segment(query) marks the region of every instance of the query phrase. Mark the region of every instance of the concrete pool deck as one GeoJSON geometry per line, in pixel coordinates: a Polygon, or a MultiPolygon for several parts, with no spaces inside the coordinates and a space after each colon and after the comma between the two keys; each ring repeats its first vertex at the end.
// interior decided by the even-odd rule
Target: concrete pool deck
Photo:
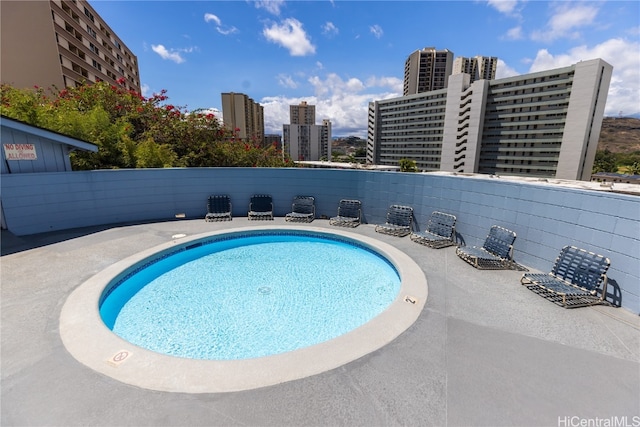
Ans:
{"type": "MultiPolygon", "coordinates": [[[[211,231],[256,225],[285,225],[283,217],[270,222],[234,218],[232,222],[208,223],[201,219],[81,229],[19,237],[2,230],[1,287],[1,426],[32,425],[258,425],[328,425],[446,425],[457,426],[476,425],[569,426],[592,422],[640,425],[640,317],[623,309],[602,306],[567,310],[550,303],[519,284],[520,271],[479,271],[457,258],[454,247],[432,250],[405,239],[375,233],[373,224],[346,230],[390,244],[408,255],[424,270],[428,283],[428,299],[416,323],[389,344],[346,365],[309,377],[253,390],[225,393],[176,393],[147,390],[116,381],[82,365],[67,352],[59,335],[59,316],[68,296],[85,281],[115,262],[170,240],[175,234],[193,235],[211,231]]],[[[311,226],[341,231],[324,220],[315,220],[311,226]]]]}

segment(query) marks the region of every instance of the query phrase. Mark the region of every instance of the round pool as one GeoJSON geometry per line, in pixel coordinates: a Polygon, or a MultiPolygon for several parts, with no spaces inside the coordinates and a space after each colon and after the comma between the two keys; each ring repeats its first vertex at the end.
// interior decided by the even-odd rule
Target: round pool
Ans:
{"type": "MultiPolygon", "coordinates": [[[[423,272],[408,256],[392,246],[372,238],[346,231],[333,232],[323,228],[302,226],[293,227],[264,226],[260,227],[238,228],[175,239],[117,262],[90,279],[72,292],[63,306],[60,318],[60,334],[65,347],[78,361],[103,374],[125,383],[153,390],[195,393],[228,392],[257,388],[311,376],[344,365],[386,345],[413,324],[420,314],[427,297],[427,283],[423,272]],[[270,348],[267,353],[243,352],[229,356],[176,353],[156,349],[151,351],[145,344],[121,337],[111,329],[126,306],[141,289],[152,289],[154,280],[177,269],[164,265],[179,259],[178,266],[188,266],[192,261],[203,260],[212,253],[223,253],[231,257],[239,255],[227,251],[231,245],[242,251],[251,246],[247,240],[269,240],[269,244],[292,239],[325,245],[344,246],[348,251],[361,252],[374,259],[381,270],[400,280],[400,284],[384,283],[366,287],[368,279],[360,277],[346,287],[352,289],[338,299],[346,299],[346,311],[365,300],[376,300],[374,309],[367,308],[354,317],[360,319],[343,329],[331,326],[329,333],[315,333],[328,316],[320,314],[304,332],[305,340],[295,339],[295,345],[284,348],[270,348]],[[143,281],[129,281],[139,274],[153,272],[155,268],[160,268],[143,281]],[[217,244],[228,249],[211,251],[217,244]]],[[[270,342],[279,342],[277,331],[267,331],[271,326],[268,319],[281,315],[282,305],[302,294],[297,311],[304,317],[306,307],[324,293],[335,293],[337,288],[295,288],[308,280],[301,271],[319,268],[317,264],[302,266],[299,273],[292,273],[290,264],[263,281],[266,274],[240,279],[248,284],[243,294],[220,296],[230,285],[225,284],[207,296],[199,295],[198,299],[211,299],[206,307],[217,309],[239,306],[245,325],[263,317],[264,323],[255,329],[258,339],[261,331],[271,334],[270,342]],[[275,304],[259,306],[246,304],[264,303],[271,298],[275,304]],[[271,312],[272,316],[260,314],[260,310],[271,312]]],[[[282,266],[282,247],[272,253],[273,265],[282,266]]],[[[291,325],[287,335],[303,324],[298,317],[291,325]]],[[[219,280],[219,276],[205,274],[204,283],[219,280]]],[[[296,248],[313,260],[310,248],[296,248]]],[[[338,277],[349,277],[349,271],[341,270],[338,277]]],[[[321,311],[334,303],[328,298],[321,311]]],[[[332,265],[333,261],[325,259],[321,264],[332,265]]],[[[186,317],[178,312],[172,314],[175,318],[186,317]]],[[[251,347],[264,346],[259,341],[251,347]]],[[[197,314],[205,319],[213,316],[197,314]]],[[[233,318],[227,325],[235,325],[233,318]]],[[[187,289],[183,296],[193,292],[187,289]]],[[[204,341],[212,342],[209,335],[204,341]]]]}
{"type": "Polygon", "coordinates": [[[224,235],[198,242],[146,263],[143,268],[136,268],[133,274],[107,288],[100,304],[100,313],[106,325],[117,335],[134,344],[163,354],[196,359],[227,360],[256,358],[290,351],[327,341],[359,327],[384,311],[397,296],[400,288],[400,277],[391,263],[377,252],[352,240],[303,230],[289,231],[256,231],[230,236],[224,235]]]}

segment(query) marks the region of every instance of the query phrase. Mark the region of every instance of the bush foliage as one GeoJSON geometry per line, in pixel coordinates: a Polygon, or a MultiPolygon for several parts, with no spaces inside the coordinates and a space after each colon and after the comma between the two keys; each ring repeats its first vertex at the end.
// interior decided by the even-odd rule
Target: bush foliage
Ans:
{"type": "Polygon", "coordinates": [[[614,153],[606,149],[604,150],[599,150],[596,152],[592,173],[605,172],[620,173],[632,175],[640,175],[640,152],[636,151],[628,153],[614,153]]]}
{"type": "Polygon", "coordinates": [[[102,82],[59,90],[54,87],[47,90],[37,87],[33,89],[18,89],[8,85],[2,84],[0,111],[2,115],[95,144],[99,147],[98,153],[72,152],[71,159],[74,170],[122,168],[201,167],[274,167],[293,166],[289,159],[274,145],[262,148],[261,141],[244,141],[237,138],[237,130],[226,129],[213,114],[207,114],[200,110],[188,112],[184,108],[165,103],[168,98],[165,90],[148,98],[134,91],[102,82]]]}

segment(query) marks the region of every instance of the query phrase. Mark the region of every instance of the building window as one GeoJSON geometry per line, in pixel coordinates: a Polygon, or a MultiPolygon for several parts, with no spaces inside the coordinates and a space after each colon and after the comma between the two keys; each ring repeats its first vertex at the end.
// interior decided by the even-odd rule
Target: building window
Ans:
{"type": "Polygon", "coordinates": [[[99,55],[99,49],[92,43],[90,43],[90,50],[96,54],[99,55]]]}
{"type": "Polygon", "coordinates": [[[80,58],[84,60],[85,60],[85,56],[84,52],[80,51],[77,47],[71,44],[69,44],[69,51],[71,52],[80,58]]]}
{"type": "Polygon", "coordinates": [[[90,11],[85,7],[84,10],[85,15],[93,22],[94,22],[94,17],[90,11]]]}
{"type": "Polygon", "coordinates": [[[72,63],[72,70],[86,78],[87,76],[88,78],[88,74],[87,70],[74,63],[72,63]]]}
{"type": "Polygon", "coordinates": [[[96,60],[92,60],[92,63],[93,67],[100,71],[102,70],[101,65],[102,64],[99,64],[96,60]]]}
{"type": "Polygon", "coordinates": [[[77,31],[69,24],[65,22],[65,27],[66,31],[75,36],[75,38],[79,40],[80,41],[82,41],[82,35],[77,31]]]}
{"type": "Polygon", "coordinates": [[[92,37],[97,38],[96,32],[87,24],[87,31],[92,37]]]}
{"type": "Polygon", "coordinates": [[[102,46],[108,51],[109,51],[112,55],[113,51],[110,45],[104,40],[102,40],[102,46]]]}

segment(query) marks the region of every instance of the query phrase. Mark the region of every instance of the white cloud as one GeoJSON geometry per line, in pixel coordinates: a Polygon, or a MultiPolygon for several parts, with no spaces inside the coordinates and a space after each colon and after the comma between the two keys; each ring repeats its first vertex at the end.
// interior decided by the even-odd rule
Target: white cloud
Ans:
{"type": "Polygon", "coordinates": [[[152,50],[158,54],[162,59],[170,60],[175,62],[178,64],[185,62],[185,60],[180,54],[180,52],[173,49],[166,49],[163,45],[159,44],[160,45],[152,45],[152,50]]]}
{"type": "Polygon", "coordinates": [[[522,28],[521,26],[517,26],[508,30],[506,34],[506,39],[511,40],[519,40],[523,38],[522,28]]]}
{"type": "Polygon", "coordinates": [[[283,5],[284,7],[285,1],[283,0],[259,0],[254,2],[256,8],[263,9],[272,14],[277,16],[280,15],[280,10],[283,5]]]}
{"type": "Polygon", "coordinates": [[[201,114],[212,114],[217,117],[222,117],[222,112],[217,108],[213,107],[209,107],[209,108],[198,109],[197,112],[201,114]]]}
{"type": "Polygon", "coordinates": [[[211,13],[205,13],[204,18],[205,22],[209,23],[210,22],[214,22],[216,25],[216,29],[219,33],[223,35],[227,35],[232,34],[238,32],[237,28],[232,26],[231,27],[227,26],[223,26],[221,19],[217,16],[211,13]]]}
{"type": "Polygon", "coordinates": [[[613,66],[613,72],[604,115],[616,115],[621,111],[626,115],[640,113],[640,56],[629,52],[640,52],[640,42],[621,39],[610,39],[591,48],[584,46],[575,47],[563,54],[554,55],[545,49],[539,50],[528,71],[533,72],[567,66],[585,60],[601,58],[613,66]]]}
{"type": "Polygon", "coordinates": [[[209,23],[210,22],[212,21],[216,23],[217,26],[221,25],[221,21],[216,15],[209,13],[205,13],[204,18],[205,22],[209,23]]]}
{"type": "Polygon", "coordinates": [[[395,77],[371,77],[367,79],[366,84],[367,87],[378,87],[387,88],[394,92],[398,93],[402,93],[403,89],[403,80],[399,78],[395,77]]]}
{"type": "Polygon", "coordinates": [[[547,23],[545,28],[532,32],[531,37],[533,40],[547,42],[555,40],[559,38],[576,38],[580,36],[579,28],[591,25],[594,21],[598,13],[599,9],[591,3],[587,4],[583,3],[556,3],[553,15],[547,23]]]}
{"type": "Polygon", "coordinates": [[[366,137],[368,105],[370,101],[402,96],[402,84],[399,79],[392,77],[369,77],[365,83],[357,78],[343,78],[334,73],[323,76],[313,76],[307,79],[314,91],[314,96],[304,97],[288,98],[284,96],[268,97],[263,98],[259,103],[264,106],[265,128],[266,133],[282,133],[282,125],[290,123],[289,106],[298,104],[303,101],[316,106],[316,122],[320,124],[322,119],[329,119],[332,123],[333,135],[354,135],[362,137],[366,137]]]}
{"type": "Polygon", "coordinates": [[[141,87],[141,95],[145,97],[149,97],[151,94],[151,90],[149,86],[150,85],[144,84],[141,87]]]}
{"type": "Polygon", "coordinates": [[[326,22],[322,27],[322,33],[328,36],[331,36],[336,35],[339,33],[339,29],[331,22],[326,22]]]}
{"type": "Polygon", "coordinates": [[[383,33],[383,29],[377,24],[374,25],[369,27],[371,33],[378,39],[382,37],[383,33]]]}
{"type": "Polygon", "coordinates": [[[501,13],[508,15],[513,15],[516,10],[516,6],[518,5],[518,0],[488,0],[487,3],[490,6],[494,8],[501,13]]]}
{"type": "Polygon", "coordinates": [[[298,87],[298,83],[290,76],[288,75],[280,74],[277,76],[278,82],[278,84],[284,87],[288,88],[295,89],[298,87]]]}
{"type": "Polygon", "coordinates": [[[503,60],[499,59],[498,60],[498,61],[496,69],[496,79],[500,79],[515,76],[520,74],[514,69],[508,66],[503,60]]]}
{"type": "Polygon", "coordinates": [[[304,56],[315,53],[315,46],[310,41],[306,33],[302,27],[302,23],[293,18],[283,20],[281,25],[274,23],[271,27],[263,29],[263,35],[270,41],[280,45],[288,49],[291,56],[304,56]]]}
{"type": "Polygon", "coordinates": [[[316,62],[316,66],[318,69],[322,69],[324,68],[323,64],[319,61],[316,62]]]}
{"type": "Polygon", "coordinates": [[[237,28],[232,26],[233,27],[227,27],[225,28],[221,27],[217,27],[216,29],[220,34],[225,35],[233,34],[238,32],[237,28]]]}
{"type": "Polygon", "coordinates": [[[200,114],[205,115],[212,114],[214,117],[218,122],[219,123],[223,123],[223,118],[222,111],[215,107],[211,107],[207,108],[200,108],[190,112],[187,112],[187,116],[189,114],[200,114]]]}

